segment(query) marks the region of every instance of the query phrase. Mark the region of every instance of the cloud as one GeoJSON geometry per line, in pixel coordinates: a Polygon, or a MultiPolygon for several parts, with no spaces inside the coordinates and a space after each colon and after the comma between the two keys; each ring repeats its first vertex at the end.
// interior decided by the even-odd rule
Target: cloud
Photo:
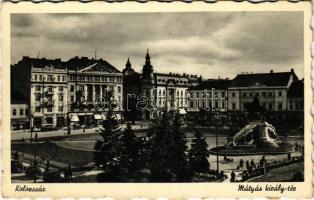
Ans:
{"type": "Polygon", "coordinates": [[[144,63],[144,55],[149,47],[155,71],[163,72],[172,72],[201,74],[205,77],[232,76],[242,71],[254,71],[259,72],[272,68],[276,71],[284,71],[293,67],[303,77],[303,12],[196,12],[182,13],[144,13],[70,14],[12,14],[11,21],[11,49],[12,61],[17,61],[24,55],[35,57],[39,51],[41,56],[52,58],[61,58],[65,60],[75,56],[93,56],[96,48],[98,57],[102,57],[122,71],[128,56],[130,58],[135,70],[140,71],[144,63]]]}

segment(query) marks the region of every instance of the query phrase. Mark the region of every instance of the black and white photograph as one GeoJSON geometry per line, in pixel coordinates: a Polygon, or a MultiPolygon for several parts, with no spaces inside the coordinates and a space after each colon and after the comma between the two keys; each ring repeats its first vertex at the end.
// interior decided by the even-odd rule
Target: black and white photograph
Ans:
{"type": "Polygon", "coordinates": [[[304,81],[305,75],[304,11],[244,11],[139,12],[87,13],[10,13],[10,96],[2,98],[10,98],[10,153],[11,183],[18,184],[34,183],[38,184],[51,183],[231,183],[268,182],[275,187],[277,182],[304,182],[305,156],[304,81]]]}

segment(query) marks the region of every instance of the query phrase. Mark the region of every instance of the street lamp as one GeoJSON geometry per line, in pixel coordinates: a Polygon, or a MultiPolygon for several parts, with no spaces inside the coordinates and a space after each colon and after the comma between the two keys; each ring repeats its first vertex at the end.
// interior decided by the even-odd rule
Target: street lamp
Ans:
{"type": "MultiPolygon", "coordinates": [[[[217,165],[216,163],[217,167],[217,171],[219,172],[219,163],[218,148],[218,131],[216,131],[216,149],[217,147],[216,159],[217,165]]],[[[214,96],[214,92],[215,88],[212,88],[211,97],[211,101],[212,103],[211,108],[212,106],[211,111],[212,113],[213,111],[214,96]]]]}

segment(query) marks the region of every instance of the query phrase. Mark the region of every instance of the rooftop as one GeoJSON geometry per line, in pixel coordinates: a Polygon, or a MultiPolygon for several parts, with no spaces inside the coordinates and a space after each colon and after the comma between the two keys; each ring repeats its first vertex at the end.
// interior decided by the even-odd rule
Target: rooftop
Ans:
{"type": "Polygon", "coordinates": [[[292,76],[294,80],[298,80],[298,79],[292,68],[290,72],[280,72],[274,73],[276,72],[270,71],[269,73],[265,73],[245,74],[240,74],[235,77],[232,81],[230,87],[248,87],[260,85],[263,86],[269,86],[267,87],[274,86],[287,86],[289,81],[291,77],[292,76]]]}

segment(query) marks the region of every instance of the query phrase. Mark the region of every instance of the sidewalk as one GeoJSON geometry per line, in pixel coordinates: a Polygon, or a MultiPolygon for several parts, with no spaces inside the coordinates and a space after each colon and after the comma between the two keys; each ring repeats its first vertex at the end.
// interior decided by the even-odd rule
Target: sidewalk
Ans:
{"type": "MultiPolygon", "coordinates": [[[[32,136],[34,140],[35,137],[36,132],[39,139],[41,138],[58,137],[62,137],[67,136],[67,130],[61,129],[60,130],[50,131],[44,131],[46,132],[38,131],[33,131],[32,136]]],[[[29,140],[31,137],[31,135],[30,130],[27,130],[23,132],[12,132],[11,135],[11,141],[17,140],[21,140],[24,138],[25,140],[29,140]]],[[[71,135],[78,135],[95,133],[99,131],[100,129],[100,127],[95,127],[93,128],[85,129],[85,132],[83,132],[83,129],[77,129],[71,130],[71,135]]]]}
{"type": "MultiPolygon", "coordinates": [[[[60,130],[48,131],[33,131],[32,136],[33,140],[35,137],[36,132],[37,134],[38,138],[44,138],[57,137],[61,137],[68,136],[67,131],[67,129],[58,129],[60,130]]],[[[17,140],[21,140],[23,139],[28,140],[32,137],[31,136],[30,130],[20,130],[16,131],[11,131],[11,141],[17,140]]],[[[101,126],[97,126],[99,127],[87,128],[86,128],[84,133],[82,128],[78,129],[71,129],[71,135],[81,135],[95,133],[99,131],[103,127],[101,126]]],[[[149,126],[149,122],[143,121],[138,121],[133,125],[131,125],[132,129],[135,130],[147,129],[149,126]]],[[[122,124],[122,128],[126,128],[126,124],[122,124]]]]}

